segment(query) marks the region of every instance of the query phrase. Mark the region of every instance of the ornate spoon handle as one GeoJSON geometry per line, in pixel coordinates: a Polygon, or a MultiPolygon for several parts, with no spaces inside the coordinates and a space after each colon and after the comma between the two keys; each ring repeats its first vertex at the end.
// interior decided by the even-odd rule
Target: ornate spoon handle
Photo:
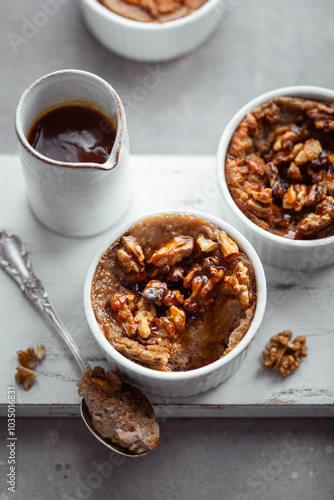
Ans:
{"type": "Polygon", "coordinates": [[[57,315],[48,299],[48,295],[39,279],[34,275],[29,257],[26,249],[19,237],[11,231],[0,231],[0,266],[13,278],[24,293],[47,318],[52,325],[57,331],[68,346],[82,371],[89,369],[89,365],[80,352],[69,333],[57,315]]]}

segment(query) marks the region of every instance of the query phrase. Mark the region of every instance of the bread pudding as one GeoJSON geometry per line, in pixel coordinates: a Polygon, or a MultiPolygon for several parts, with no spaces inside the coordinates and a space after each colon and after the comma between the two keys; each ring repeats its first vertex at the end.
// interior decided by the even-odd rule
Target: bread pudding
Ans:
{"type": "Polygon", "coordinates": [[[228,354],[242,339],[248,330],[254,315],[257,299],[254,270],[249,258],[230,236],[219,227],[194,215],[175,213],[149,217],[136,223],[111,245],[101,256],[92,281],[91,302],[96,319],[105,337],[116,350],[129,359],[146,367],[163,371],[188,371],[205,366],[228,354]]]}
{"type": "Polygon", "coordinates": [[[103,438],[107,438],[127,449],[139,455],[148,452],[157,446],[159,441],[159,427],[155,419],[155,415],[150,403],[141,392],[125,383],[120,375],[111,370],[106,373],[103,368],[98,366],[84,373],[82,378],[78,383],[79,395],[84,397],[92,419],[93,426],[103,438]]]}
{"type": "Polygon", "coordinates": [[[279,96],[259,106],[247,114],[234,133],[227,151],[225,165],[225,175],[227,184],[234,201],[241,211],[253,222],[263,229],[282,237],[299,240],[316,239],[334,235],[334,103],[330,102],[297,97],[279,96]]]}
{"type": "Polygon", "coordinates": [[[178,19],[187,16],[202,6],[208,0],[98,0],[101,4],[113,12],[123,17],[137,21],[146,22],[152,22],[161,23],[178,19]]]}

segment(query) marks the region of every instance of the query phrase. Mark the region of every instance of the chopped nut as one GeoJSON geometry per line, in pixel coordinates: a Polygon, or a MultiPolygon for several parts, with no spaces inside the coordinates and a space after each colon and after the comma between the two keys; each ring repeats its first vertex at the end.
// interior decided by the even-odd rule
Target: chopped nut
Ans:
{"type": "Polygon", "coordinates": [[[239,254],[239,249],[236,243],[223,231],[221,232],[220,232],[218,237],[221,248],[222,254],[224,259],[228,262],[235,260],[239,254]]]}
{"type": "Polygon", "coordinates": [[[328,195],[334,195],[334,176],[333,172],[327,172],[323,177],[323,182],[326,187],[326,191],[328,195]]]}
{"type": "Polygon", "coordinates": [[[38,345],[37,350],[37,357],[38,361],[42,361],[44,359],[45,355],[45,349],[44,345],[38,345]]]}
{"type": "Polygon", "coordinates": [[[306,218],[301,221],[299,228],[301,234],[308,236],[318,231],[332,223],[334,220],[334,199],[332,196],[328,196],[318,204],[316,208],[316,213],[310,213],[306,218]]]}
{"type": "Polygon", "coordinates": [[[111,370],[106,373],[104,369],[99,366],[95,366],[92,371],[91,379],[95,385],[96,385],[100,388],[106,393],[111,395],[121,391],[123,384],[122,377],[115,372],[111,370]]]}
{"type": "Polygon", "coordinates": [[[143,340],[147,340],[151,335],[150,323],[153,321],[154,317],[149,311],[139,311],[135,314],[134,319],[138,324],[138,333],[139,337],[143,340]]]}
{"type": "Polygon", "coordinates": [[[200,248],[203,253],[204,251],[204,253],[213,251],[219,248],[219,244],[216,242],[208,238],[206,238],[202,235],[200,235],[197,239],[196,241],[200,248]]]}
{"type": "Polygon", "coordinates": [[[15,379],[18,384],[22,384],[24,389],[27,391],[30,390],[31,387],[34,382],[35,378],[37,377],[37,373],[30,369],[26,368],[22,366],[17,366],[17,371],[15,375],[15,379]]]}
{"type": "Polygon", "coordinates": [[[268,162],[264,167],[264,170],[268,178],[270,186],[272,189],[272,196],[279,199],[283,198],[284,192],[285,192],[285,188],[281,179],[280,179],[277,166],[272,162],[268,162]]]}
{"type": "Polygon", "coordinates": [[[168,311],[167,312],[167,317],[169,317],[173,322],[175,326],[176,330],[181,330],[184,328],[186,321],[186,314],[184,310],[173,305],[172,305],[168,311]]]}
{"type": "Polygon", "coordinates": [[[247,308],[250,303],[249,282],[248,271],[247,267],[240,261],[236,266],[231,276],[226,276],[224,280],[231,288],[233,292],[237,297],[240,304],[242,308],[247,308]]]}
{"type": "Polygon", "coordinates": [[[183,296],[179,290],[170,290],[168,289],[165,294],[163,298],[162,303],[165,307],[171,307],[172,305],[177,306],[183,304],[184,300],[183,296]]]}
{"type": "Polygon", "coordinates": [[[135,299],[135,295],[131,294],[125,294],[117,293],[113,294],[110,300],[111,313],[113,317],[124,329],[126,333],[129,338],[134,338],[136,334],[138,326],[134,320],[132,312],[136,309],[135,299]]]}
{"type": "Polygon", "coordinates": [[[281,377],[286,377],[289,375],[300,366],[301,357],[307,357],[307,348],[305,344],[306,340],[305,336],[299,336],[291,343],[292,331],[286,330],[274,336],[270,340],[270,344],[267,345],[263,354],[264,361],[263,359],[262,365],[264,369],[275,369],[281,377]]]}
{"type": "Polygon", "coordinates": [[[194,241],[192,237],[188,236],[176,236],[170,241],[155,252],[154,252],[149,261],[150,263],[159,268],[161,268],[166,265],[172,266],[181,261],[185,258],[190,256],[194,248],[194,241]]]}
{"type": "Polygon", "coordinates": [[[312,109],[307,112],[308,116],[315,121],[315,125],[317,129],[327,132],[334,130],[334,124],[333,109],[329,106],[323,103],[322,102],[319,106],[312,109]]]}
{"type": "Polygon", "coordinates": [[[122,240],[123,248],[116,251],[116,257],[120,265],[124,270],[128,276],[127,277],[128,280],[134,283],[142,281],[146,277],[144,261],[144,255],[142,250],[140,246],[133,237],[129,236],[127,237],[123,237],[122,240]]]}
{"type": "Polygon", "coordinates": [[[299,182],[303,181],[303,176],[299,167],[293,162],[291,162],[291,163],[287,170],[287,174],[290,179],[294,181],[299,182]]]}
{"type": "Polygon", "coordinates": [[[318,183],[320,184],[316,184],[312,185],[310,190],[305,200],[305,206],[312,206],[316,205],[325,198],[327,193],[327,189],[325,183],[323,182],[318,183]]]}
{"type": "Polygon", "coordinates": [[[142,293],[142,297],[144,298],[146,302],[155,304],[157,303],[161,303],[162,300],[166,291],[167,291],[167,284],[157,280],[152,280],[147,283],[147,284],[145,288],[142,293]]]}
{"type": "Polygon", "coordinates": [[[168,278],[169,281],[174,282],[180,281],[183,280],[184,274],[184,269],[179,267],[172,267],[172,268],[169,273],[168,278]]]}
{"type": "Polygon", "coordinates": [[[37,361],[37,357],[35,353],[35,351],[33,347],[29,347],[26,351],[19,350],[17,353],[20,364],[24,367],[29,369],[33,369],[36,365],[37,361]]]}
{"type": "Polygon", "coordinates": [[[303,149],[296,155],[295,160],[294,159],[296,165],[302,165],[308,162],[309,161],[315,160],[321,153],[322,152],[322,148],[321,143],[317,140],[311,138],[307,140],[304,144],[303,149]]]}
{"type": "Polygon", "coordinates": [[[252,195],[255,200],[260,202],[261,203],[266,204],[270,204],[272,201],[272,189],[270,188],[266,188],[259,192],[253,191],[252,195]]]}
{"type": "Polygon", "coordinates": [[[306,185],[300,184],[292,184],[284,195],[282,204],[284,209],[293,209],[297,212],[301,211],[305,203],[306,198],[307,194],[307,189],[306,185]]]}
{"type": "Polygon", "coordinates": [[[184,279],[183,284],[184,288],[191,288],[192,292],[188,299],[184,303],[184,307],[186,310],[195,312],[198,310],[204,310],[209,308],[213,302],[214,298],[212,293],[217,283],[219,283],[223,278],[225,270],[215,267],[216,259],[211,258],[207,258],[200,264],[194,264],[184,279]]]}
{"type": "Polygon", "coordinates": [[[273,210],[271,205],[269,204],[264,204],[253,199],[249,199],[246,204],[249,209],[258,217],[262,219],[271,220],[273,216],[273,210]]]}

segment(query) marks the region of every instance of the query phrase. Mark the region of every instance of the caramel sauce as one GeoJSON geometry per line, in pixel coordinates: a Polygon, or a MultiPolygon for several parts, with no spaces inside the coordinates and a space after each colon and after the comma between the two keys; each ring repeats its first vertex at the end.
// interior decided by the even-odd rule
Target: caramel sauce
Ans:
{"type": "Polygon", "coordinates": [[[112,123],[101,113],[89,107],[76,105],[70,105],[51,110],[36,121],[32,126],[28,134],[27,140],[34,149],[41,154],[51,159],[62,162],[79,163],[97,163],[101,164],[105,163],[110,155],[115,141],[116,131],[112,123]]]}

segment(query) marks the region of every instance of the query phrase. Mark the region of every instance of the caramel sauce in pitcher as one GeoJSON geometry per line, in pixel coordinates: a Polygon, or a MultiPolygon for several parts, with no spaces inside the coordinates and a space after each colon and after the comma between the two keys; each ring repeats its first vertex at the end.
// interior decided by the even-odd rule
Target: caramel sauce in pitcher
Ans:
{"type": "Polygon", "coordinates": [[[29,131],[27,139],[31,146],[39,153],[51,159],[62,162],[73,163],[95,163],[102,164],[106,162],[110,155],[115,141],[116,133],[114,125],[100,112],[87,106],[79,105],[68,105],[51,110],[38,119],[34,123],[29,131]]]}

